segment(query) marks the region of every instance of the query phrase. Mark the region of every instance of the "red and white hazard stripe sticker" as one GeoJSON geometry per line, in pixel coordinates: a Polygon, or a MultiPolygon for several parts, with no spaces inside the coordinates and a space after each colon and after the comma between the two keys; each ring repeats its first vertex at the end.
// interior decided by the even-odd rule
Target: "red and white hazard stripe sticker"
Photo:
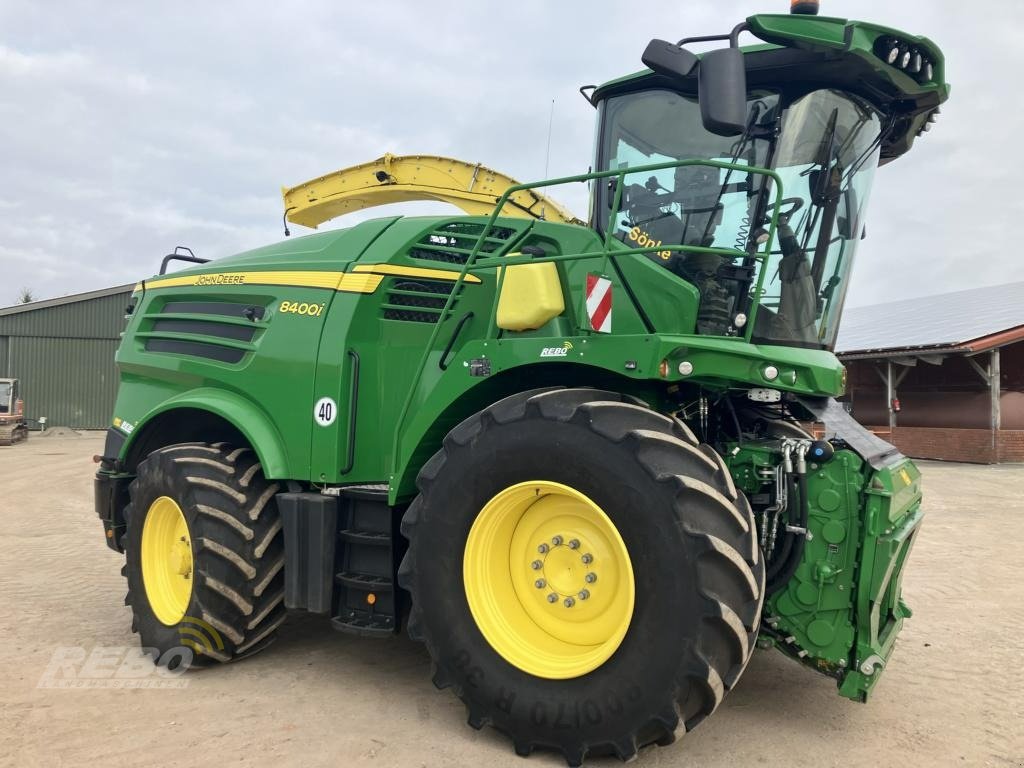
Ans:
{"type": "Polygon", "coordinates": [[[598,332],[610,333],[612,329],[612,285],[609,279],[596,274],[588,274],[586,286],[586,309],[591,329],[598,332]]]}

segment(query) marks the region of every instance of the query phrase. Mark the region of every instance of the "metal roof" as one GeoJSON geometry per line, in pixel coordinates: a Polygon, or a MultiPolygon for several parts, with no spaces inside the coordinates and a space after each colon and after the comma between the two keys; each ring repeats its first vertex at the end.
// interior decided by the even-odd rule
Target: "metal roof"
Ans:
{"type": "Polygon", "coordinates": [[[0,307],[0,316],[10,315],[74,303],[124,293],[130,293],[134,288],[135,282],[123,285],[82,293],[69,295],[52,299],[36,301],[5,307],[0,307]]]}
{"type": "Polygon", "coordinates": [[[893,350],[933,349],[970,347],[971,342],[1016,329],[1024,330],[1024,282],[1016,282],[861,307],[847,308],[844,312],[836,349],[838,355],[846,356],[858,353],[893,350]]]}
{"type": "Polygon", "coordinates": [[[0,355],[13,355],[14,338],[33,337],[44,339],[99,339],[118,340],[125,326],[126,309],[133,284],[111,288],[0,309],[0,355]]]}

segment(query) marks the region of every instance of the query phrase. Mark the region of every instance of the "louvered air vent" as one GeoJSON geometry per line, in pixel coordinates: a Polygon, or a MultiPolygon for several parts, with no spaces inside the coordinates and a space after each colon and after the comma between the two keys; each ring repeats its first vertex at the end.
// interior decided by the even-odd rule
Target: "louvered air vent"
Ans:
{"type": "MultiPolygon", "coordinates": [[[[426,233],[409,251],[409,256],[414,259],[460,265],[466,262],[484,228],[484,224],[474,222],[454,221],[439,227],[426,233]]],[[[492,227],[481,248],[480,254],[493,254],[501,251],[517,234],[517,230],[511,227],[492,227]]]]}
{"type": "Polygon", "coordinates": [[[438,322],[446,302],[454,286],[451,282],[421,279],[392,278],[386,288],[385,302],[382,306],[382,315],[383,319],[432,324],[438,322]]]}
{"type": "Polygon", "coordinates": [[[167,303],[158,312],[146,314],[147,328],[136,335],[145,339],[143,348],[148,352],[181,355],[232,364],[240,362],[255,346],[254,342],[263,327],[262,321],[266,311],[264,306],[232,302],[177,301],[167,303]]]}

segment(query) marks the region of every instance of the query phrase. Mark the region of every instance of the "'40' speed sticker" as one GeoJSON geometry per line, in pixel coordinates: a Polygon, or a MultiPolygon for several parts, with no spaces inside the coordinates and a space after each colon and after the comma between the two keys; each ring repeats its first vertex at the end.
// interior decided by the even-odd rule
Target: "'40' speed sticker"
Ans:
{"type": "Polygon", "coordinates": [[[317,401],[314,407],[314,419],[319,426],[324,427],[330,426],[335,420],[337,413],[337,406],[334,400],[328,397],[323,397],[317,401]]]}

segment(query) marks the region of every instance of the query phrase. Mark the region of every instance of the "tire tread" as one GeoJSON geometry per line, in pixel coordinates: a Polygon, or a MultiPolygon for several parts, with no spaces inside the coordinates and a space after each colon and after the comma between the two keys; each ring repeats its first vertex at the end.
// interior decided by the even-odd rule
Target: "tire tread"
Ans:
{"type": "MultiPolygon", "coordinates": [[[[127,528],[142,524],[135,503],[154,482],[162,489],[172,483],[174,496],[189,520],[193,547],[195,581],[189,615],[207,622],[221,637],[225,648],[197,646],[206,661],[232,661],[265,648],[287,615],[283,603],[284,561],[280,519],[274,499],[280,484],[265,480],[256,454],[249,448],[220,444],[190,443],[171,446],[153,452],[139,464],[136,477],[129,489],[130,501],[126,509],[127,528]]],[[[124,602],[133,609],[133,631],[140,632],[140,612],[149,610],[140,572],[133,577],[130,557],[122,573],[128,578],[129,588],[124,602]]],[[[143,646],[155,646],[151,638],[142,635],[143,646]]],[[[203,657],[193,663],[203,664],[203,657]]]]}
{"type": "MultiPolygon", "coordinates": [[[[465,445],[487,429],[487,423],[502,424],[529,418],[578,423],[614,443],[627,444],[655,482],[671,484],[676,492],[675,514],[682,531],[695,543],[698,554],[699,591],[705,598],[704,612],[698,619],[712,627],[706,635],[717,643],[712,652],[700,647],[693,655],[694,662],[683,673],[688,684],[677,686],[677,696],[637,732],[618,736],[611,743],[587,745],[568,741],[557,746],[570,765],[579,765],[588,754],[607,753],[629,761],[636,756],[638,748],[651,743],[668,744],[675,740],[679,728],[690,730],[715,710],[741,675],[755,647],[758,621],[763,597],[764,568],[757,543],[754,519],[746,497],[737,491],[723,459],[709,446],[699,443],[690,429],[678,419],[650,410],[631,398],[603,390],[556,388],[513,395],[468,418],[450,432],[437,453],[425,463],[416,481],[420,492],[406,512],[400,530],[411,541],[398,573],[399,584],[414,596],[407,630],[411,638],[424,642],[434,663],[434,683],[439,688],[452,687],[468,708],[471,726],[480,727],[490,721],[486,713],[473,710],[471,701],[456,682],[457,676],[436,660],[442,658],[438,642],[426,631],[417,607],[417,527],[428,523],[423,517],[424,500],[433,482],[445,469],[449,452],[465,445]]],[[[554,746],[532,740],[526,733],[511,734],[517,755],[529,755],[535,748],[554,746]]]]}

